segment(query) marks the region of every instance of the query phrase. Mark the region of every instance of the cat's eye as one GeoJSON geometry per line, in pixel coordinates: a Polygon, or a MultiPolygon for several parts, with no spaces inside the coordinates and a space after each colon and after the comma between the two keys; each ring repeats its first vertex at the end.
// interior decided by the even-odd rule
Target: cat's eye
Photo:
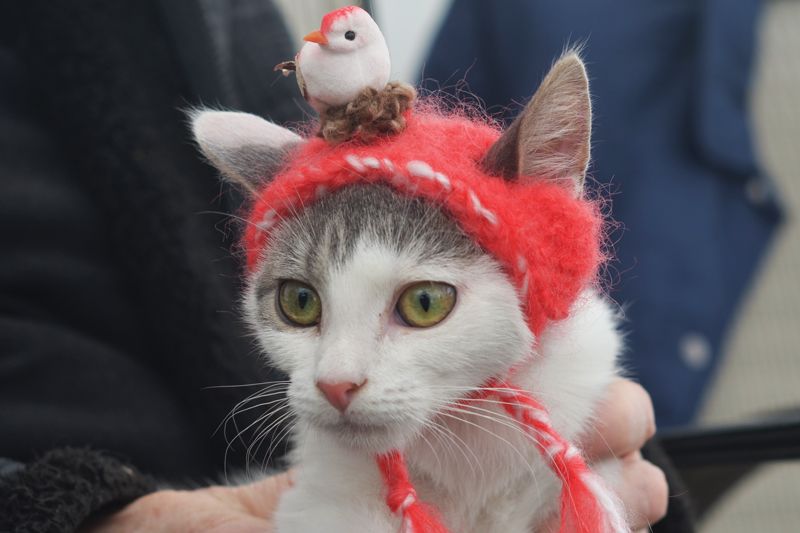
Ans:
{"type": "Polygon", "coordinates": [[[399,315],[406,324],[413,327],[432,327],[446,318],[453,308],[456,301],[456,289],[452,286],[445,283],[427,281],[414,284],[406,288],[399,297],[396,308],[399,315]]]}
{"type": "Polygon", "coordinates": [[[347,40],[352,41],[355,39],[356,35],[354,31],[350,30],[344,34],[344,35],[347,40]]]}
{"type": "Polygon", "coordinates": [[[278,295],[277,302],[281,313],[286,320],[292,324],[303,327],[313,326],[319,323],[321,312],[321,302],[319,297],[315,290],[310,286],[301,282],[292,280],[288,280],[281,283],[278,295]]]}

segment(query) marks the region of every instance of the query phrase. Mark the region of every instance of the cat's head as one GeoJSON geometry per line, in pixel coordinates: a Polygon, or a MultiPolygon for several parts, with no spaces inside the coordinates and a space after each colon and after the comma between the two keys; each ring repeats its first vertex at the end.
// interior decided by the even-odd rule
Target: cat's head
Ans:
{"type": "MultiPolygon", "coordinates": [[[[435,204],[379,184],[355,184],[335,190],[270,223],[268,242],[257,258],[248,279],[245,301],[246,315],[270,360],[290,376],[289,399],[300,419],[333,434],[348,444],[377,452],[402,447],[443,409],[495,377],[501,377],[531,354],[534,342],[517,287],[495,258],[478,246],[447,213],[435,204]]],[[[487,173],[511,180],[546,180],[580,197],[589,155],[591,112],[585,66],[575,54],[567,54],[557,62],[523,112],[507,131],[482,154],[480,163],[487,173]]],[[[287,156],[306,142],[294,133],[250,114],[207,111],[192,116],[195,137],[205,155],[227,177],[256,195],[287,156]]]]}

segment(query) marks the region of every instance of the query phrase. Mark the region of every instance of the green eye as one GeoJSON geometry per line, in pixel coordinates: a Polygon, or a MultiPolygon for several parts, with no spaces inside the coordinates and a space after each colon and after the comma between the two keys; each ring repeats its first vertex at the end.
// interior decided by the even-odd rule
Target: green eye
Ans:
{"type": "Polygon", "coordinates": [[[281,312],[286,319],[292,324],[305,327],[314,325],[318,323],[321,315],[321,305],[320,298],[312,287],[301,282],[300,281],[283,281],[279,288],[278,303],[281,312]]]}
{"type": "Polygon", "coordinates": [[[456,301],[456,289],[450,285],[438,282],[420,282],[406,288],[399,298],[397,305],[397,310],[400,316],[409,326],[418,327],[431,327],[446,318],[453,308],[456,301]]]}

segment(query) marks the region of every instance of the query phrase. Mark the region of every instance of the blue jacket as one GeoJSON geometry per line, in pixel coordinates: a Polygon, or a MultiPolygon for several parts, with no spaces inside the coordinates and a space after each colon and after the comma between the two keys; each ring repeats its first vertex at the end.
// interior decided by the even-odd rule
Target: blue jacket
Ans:
{"type": "Polygon", "coordinates": [[[748,128],[746,102],[759,0],[616,0],[506,1],[456,0],[437,38],[423,74],[430,86],[454,91],[462,78],[487,107],[510,118],[520,109],[509,104],[526,102],[552,62],[569,43],[584,43],[594,102],[593,166],[590,172],[598,188],[613,201],[613,217],[621,226],[612,234],[617,260],[612,263],[608,279],[612,297],[626,309],[628,337],[627,368],[652,393],[661,427],[683,424],[692,419],[718,361],[725,331],[781,216],[770,186],[757,165],[748,128]]]}

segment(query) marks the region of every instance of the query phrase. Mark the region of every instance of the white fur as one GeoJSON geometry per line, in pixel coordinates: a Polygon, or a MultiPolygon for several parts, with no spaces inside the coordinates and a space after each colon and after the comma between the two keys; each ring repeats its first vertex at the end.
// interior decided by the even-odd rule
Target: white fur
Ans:
{"type": "Polygon", "coordinates": [[[596,404],[614,376],[621,343],[610,306],[592,290],[584,292],[574,306],[570,318],[550,326],[537,341],[525,326],[516,291],[493,259],[486,256],[470,265],[443,264],[426,258],[424,250],[405,255],[362,241],[349,262],[329,274],[326,284],[317,288],[324,308],[320,328],[270,329],[260,322],[259,306],[275,303],[257,301],[254,274],[246,298],[247,312],[261,343],[275,364],[291,376],[290,401],[298,416],[293,461],[297,469],[295,485],[282,499],[276,517],[277,533],[397,533],[400,523],[384,503],[385,490],[375,463],[375,454],[395,447],[403,450],[420,497],[439,508],[453,533],[530,533],[537,522],[556,509],[559,485],[530,442],[494,403],[480,402],[472,414],[446,413],[446,407],[493,376],[505,376],[511,367],[525,361],[515,383],[530,390],[547,407],[554,427],[572,441],[586,428],[596,404]],[[398,291],[411,282],[431,279],[453,284],[459,292],[455,309],[442,323],[427,329],[409,328],[400,322],[394,311],[398,291]],[[365,382],[344,416],[327,403],[314,384],[317,380],[365,382]]]}

